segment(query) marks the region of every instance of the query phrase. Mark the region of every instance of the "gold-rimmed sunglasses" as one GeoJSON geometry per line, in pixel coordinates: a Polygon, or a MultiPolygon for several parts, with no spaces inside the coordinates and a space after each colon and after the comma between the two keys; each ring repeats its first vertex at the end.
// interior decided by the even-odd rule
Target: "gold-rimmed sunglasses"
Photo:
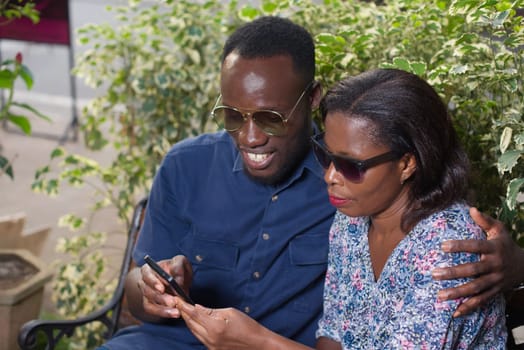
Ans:
{"type": "Polygon", "coordinates": [[[249,117],[251,117],[254,123],[266,133],[266,134],[274,136],[282,136],[286,134],[287,128],[287,123],[293,114],[302,99],[315,82],[313,81],[308,84],[299,97],[291,110],[286,117],[280,112],[272,110],[243,110],[233,107],[219,104],[222,96],[220,94],[211,113],[211,116],[220,127],[222,127],[229,132],[234,132],[238,130],[242,127],[249,117]]]}

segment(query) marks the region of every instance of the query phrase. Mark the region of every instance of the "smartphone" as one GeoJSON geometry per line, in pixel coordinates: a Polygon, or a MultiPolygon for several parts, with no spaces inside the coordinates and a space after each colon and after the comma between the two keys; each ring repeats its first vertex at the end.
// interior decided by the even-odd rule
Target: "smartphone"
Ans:
{"type": "Polygon", "coordinates": [[[172,276],[165,271],[147,254],[144,258],[145,262],[162,278],[170,285],[176,294],[192,305],[195,305],[194,301],[189,297],[175,280],[172,276]]]}

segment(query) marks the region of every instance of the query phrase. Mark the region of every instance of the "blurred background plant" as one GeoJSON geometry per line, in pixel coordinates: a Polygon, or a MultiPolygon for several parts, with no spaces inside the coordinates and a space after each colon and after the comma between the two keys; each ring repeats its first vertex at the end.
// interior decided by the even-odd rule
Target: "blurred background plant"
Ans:
{"type": "MultiPolygon", "coordinates": [[[[216,128],[209,120],[209,112],[219,91],[218,85],[221,49],[226,38],[236,26],[264,14],[286,16],[303,25],[314,35],[317,48],[317,77],[326,88],[343,77],[381,66],[399,68],[414,72],[431,82],[448,105],[459,135],[472,163],[471,189],[472,203],[488,214],[502,219],[520,245],[524,247],[524,215],[522,193],[524,181],[524,93],[522,83],[524,75],[524,24],[522,16],[523,1],[495,0],[393,0],[380,2],[349,0],[308,1],[304,0],[263,0],[257,6],[214,0],[198,3],[182,0],[147,1],[131,0],[125,6],[108,8],[120,21],[120,26],[88,25],[78,32],[78,39],[89,48],[78,58],[74,72],[88,84],[105,91],[84,108],[81,124],[86,146],[91,150],[116,152],[111,164],[104,166],[91,159],[58,148],[52,152],[50,163],[37,172],[33,188],[56,196],[62,184],[93,187],[95,195],[92,212],[111,206],[116,208],[117,216],[128,227],[131,211],[137,200],[147,194],[159,163],[171,145],[183,139],[216,128]]],[[[90,230],[89,219],[69,213],[60,221],[76,233],[59,241],[59,248],[72,259],[62,262],[54,283],[54,295],[58,311],[65,317],[76,318],[98,308],[112,293],[105,276],[108,268],[105,258],[98,250],[105,244],[106,233],[90,230]]],[[[71,343],[78,348],[89,348],[100,341],[100,329],[83,329],[71,343]]]]}
{"type": "MultiPolygon", "coordinates": [[[[23,64],[23,58],[21,53],[17,53],[15,57],[3,60],[0,64],[0,92],[2,95],[2,105],[0,109],[0,125],[4,126],[8,123],[14,125],[27,135],[31,135],[31,123],[27,112],[31,114],[50,121],[50,119],[28,104],[15,101],[14,98],[15,82],[20,79],[24,82],[26,89],[31,90],[33,86],[33,77],[31,72],[27,66],[23,64]]],[[[0,0],[0,26],[8,23],[14,19],[25,17],[30,19],[34,23],[39,22],[39,14],[35,7],[35,3],[31,1],[17,0],[13,1],[5,0],[0,0]]],[[[5,174],[14,180],[13,162],[14,158],[9,159],[2,154],[2,145],[0,142],[0,176],[5,174]]]]}

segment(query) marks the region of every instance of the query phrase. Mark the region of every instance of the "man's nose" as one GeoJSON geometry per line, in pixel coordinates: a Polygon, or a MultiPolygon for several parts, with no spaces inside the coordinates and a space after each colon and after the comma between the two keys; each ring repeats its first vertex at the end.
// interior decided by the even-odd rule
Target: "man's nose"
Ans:
{"type": "Polygon", "coordinates": [[[267,142],[268,135],[256,124],[251,115],[246,115],[246,120],[242,126],[239,130],[239,141],[244,145],[249,147],[253,147],[258,146],[267,142]]]}

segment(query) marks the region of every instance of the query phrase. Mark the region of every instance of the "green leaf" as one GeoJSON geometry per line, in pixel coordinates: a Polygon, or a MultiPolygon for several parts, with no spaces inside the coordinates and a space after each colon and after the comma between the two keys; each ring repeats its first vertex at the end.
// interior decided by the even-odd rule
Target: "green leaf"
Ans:
{"type": "Polygon", "coordinates": [[[254,19],[261,14],[259,10],[255,8],[250,6],[246,6],[240,10],[239,15],[240,18],[246,21],[250,21],[254,19]]]}
{"type": "Polygon", "coordinates": [[[410,64],[408,60],[404,58],[403,58],[398,57],[393,59],[393,63],[396,68],[407,71],[410,71],[410,64]]]}
{"type": "Polygon", "coordinates": [[[466,64],[462,65],[458,65],[454,66],[450,69],[450,73],[453,74],[462,74],[466,73],[469,69],[468,65],[466,64]]]}
{"type": "Polygon", "coordinates": [[[338,39],[337,41],[336,36],[330,33],[321,33],[317,35],[316,35],[315,39],[320,43],[326,44],[327,45],[335,43],[337,43],[338,39]]]}
{"type": "Polygon", "coordinates": [[[0,71],[0,88],[5,89],[9,89],[13,88],[14,81],[15,79],[15,75],[10,70],[4,69],[0,71]]]}
{"type": "Polygon", "coordinates": [[[492,23],[493,28],[494,27],[498,27],[503,26],[504,23],[510,14],[510,11],[508,10],[498,12],[494,19],[492,23]]]}
{"type": "Polygon", "coordinates": [[[519,147],[523,145],[524,145],[524,132],[521,133],[515,136],[515,142],[519,147]]]}
{"type": "Polygon", "coordinates": [[[31,133],[31,124],[28,118],[24,116],[19,115],[15,115],[9,114],[8,116],[8,120],[12,123],[19,127],[26,135],[30,135],[31,133]]]}
{"type": "Polygon", "coordinates": [[[278,7],[278,2],[266,1],[264,1],[262,5],[262,10],[265,14],[270,15],[274,13],[278,7]]]}
{"type": "Polygon", "coordinates": [[[25,65],[21,65],[21,68],[19,72],[20,76],[24,81],[28,90],[31,90],[33,86],[33,77],[31,71],[25,65]]]}
{"type": "Polygon", "coordinates": [[[7,174],[13,181],[14,179],[13,169],[11,164],[8,159],[1,155],[0,156],[0,175],[3,173],[7,174]]]}
{"type": "Polygon", "coordinates": [[[524,185],[524,178],[515,178],[510,181],[507,187],[506,200],[506,204],[510,210],[514,210],[516,207],[517,198],[520,192],[521,187],[524,185]]]}
{"type": "Polygon", "coordinates": [[[411,71],[415,74],[419,76],[423,76],[426,74],[427,66],[425,62],[412,62],[411,65],[411,71]]]}
{"type": "Polygon", "coordinates": [[[499,146],[501,153],[505,153],[511,141],[512,136],[512,132],[513,130],[509,127],[505,127],[502,133],[500,140],[499,146]]]}
{"type": "Polygon", "coordinates": [[[522,152],[517,150],[511,150],[501,155],[498,160],[497,165],[498,171],[502,174],[507,171],[511,172],[512,168],[516,165],[518,160],[520,157],[522,152]]]}
{"type": "Polygon", "coordinates": [[[11,105],[16,106],[30,111],[36,115],[40,118],[50,122],[52,121],[51,118],[45,115],[37,110],[33,107],[26,103],[22,103],[16,102],[13,101],[11,105]]]}
{"type": "Polygon", "coordinates": [[[65,154],[65,150],[61,147],[58,147],[52,150],[50,157],[52,159],[63,156],[65,154]]]}

